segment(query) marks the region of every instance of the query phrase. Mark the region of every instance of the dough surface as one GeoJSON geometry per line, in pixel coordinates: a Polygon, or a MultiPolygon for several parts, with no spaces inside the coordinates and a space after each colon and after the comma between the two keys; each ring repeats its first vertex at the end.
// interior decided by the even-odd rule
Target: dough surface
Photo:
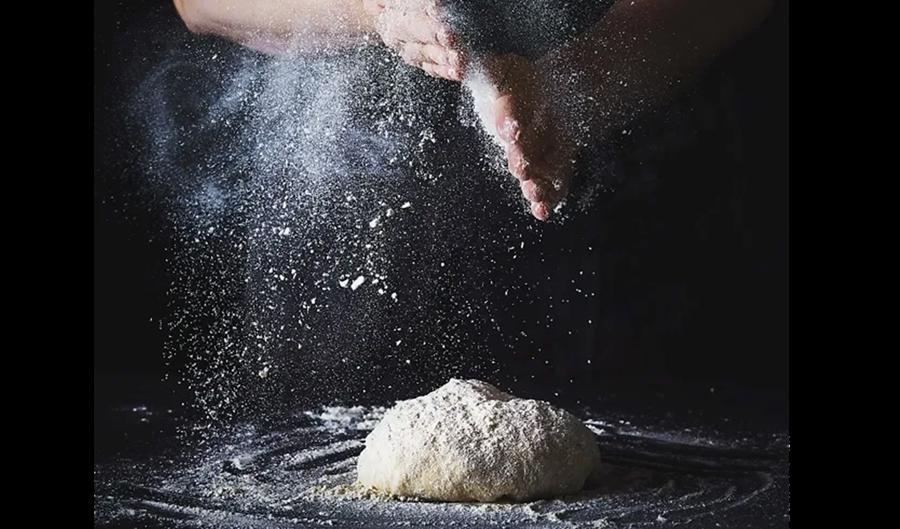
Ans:
{"type": "Polygon", "coordinates": [[[451,379],[447,384],[424,396],[399,402],[389,410],[367,438],[365,448],[359,457],[357,469],[359,484],[395,495],[443,501],[521,501],[558,496],[579,491],[601,460],[593,434],[574,416],[545,402],[515,398],[482,381],[451,379]]]}

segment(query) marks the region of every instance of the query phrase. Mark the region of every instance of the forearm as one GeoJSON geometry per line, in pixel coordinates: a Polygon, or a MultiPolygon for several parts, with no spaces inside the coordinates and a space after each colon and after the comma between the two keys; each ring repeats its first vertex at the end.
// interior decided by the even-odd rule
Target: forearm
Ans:
{"type": "Polygon", "coordinates": [[[697,76],[710,62],[757,26],[768,13],[772,0],[619,0],[602,20],[570,44],[546,59],[557,71],[577,65],[582,75],[582,87],[587,86],[593,101],[600,107],[599,118],[604,124],[616,126],[638,111],[648,109],[663,103],[675,94],[679,85],[697,76]]]}
{"type": "Polygon", "coordinates": [[[262,52],[276,54],[309,53],[336,50],[356,45],[364,40],[365,36],[374,32],[374,19],[363,10],[363,0],[173,0],[179,14],[191,31],[221,36],[262,52]]]}

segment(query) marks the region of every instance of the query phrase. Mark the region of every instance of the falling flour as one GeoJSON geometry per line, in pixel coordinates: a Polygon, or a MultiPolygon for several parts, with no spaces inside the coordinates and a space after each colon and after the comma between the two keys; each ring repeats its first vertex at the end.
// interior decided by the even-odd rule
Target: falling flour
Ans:
{"type": "Polygon", "coordinates": [[[468,75],[464,82],[465,87],[471,96],[474,109],[484,130],[497,145],[501,145],[501,141],[495,125],[495,116],[493,110],[493,103],[499,96],[499,92],[495,85],[489,80],[481,68],[475,67],[468,75]]]}

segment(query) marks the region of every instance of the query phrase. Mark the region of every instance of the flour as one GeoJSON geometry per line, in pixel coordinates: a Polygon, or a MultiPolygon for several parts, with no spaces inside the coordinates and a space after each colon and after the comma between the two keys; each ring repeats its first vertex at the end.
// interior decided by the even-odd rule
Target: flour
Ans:
{"type": "Polygon", "coordinates": [[[366,447],[360,456],[357,469],[359,484],[390,494],[436,500],[489,502],[501,500],[523,501],[575,493],[583,488],[586,478],[599,466],[599,453],[593,434],[574,416],[545,402],[513,397],[482,381],[451,379],[447,384],[425,396],[401,402],[388,411],[366,440],[366,447]]]}
{"type": "Polygon", "coordinates": [[[495,125],[495,115],[493,109],[493,103],[499,96],[499,92],[495,85],[491,83],[480,67],[474,67],[467,76],[463,83],[472,98],[472,104],[475,111],[484,130],[498,146],[503,146],[495,125]]]}
{"type": "MultiPolygon", "coordinates": [[[[589,487],[574,495],[529,503],[453,503],[426,501],[394,495],[355,483],[359,450],[363,450],[364,438],[384,416],[385,408],[356,405],[297,410],[293,426],[268,430],[245,424],[215,438],[205,449],[183,444],[180,450],[161,450],[158,456],[122,457],[95,464],[94,525],[105,527],[170,527],[177,529],[252,527],[334,527],[395,529],[401,527],[454,527],[572,529],[638,527],[669,527],[698,524],[744,527],[750,513],[768,513],[769,521],[760,526],[783,527],[789,509],[788,478],[789,436],[739,428],[729,433],[707,425],[690,428],[700,436],[716,441],[714,445],[670,440],[683,432],[686,423],[644,416],[604,415],[581,410],[586,421],[605,425],[605,432],[596,435],[598,445],[610,456],[591,479],[589,487]]],[[[159,443],[166,443],[168,427],[177,416],[163,409],[132,405],[116,411],[119,422],[151,435],[159,443]],[[152,429],[132,419],[149,418],[152,429]]]]}
{"type": "Polygon", "coordinates": [[[137,145],[133,171],[154,201],[159,200],[166,230],[166,268],[171,275],[166,313],[159,316],[168,379],[186,389],[185,406],[195,408],[210,430],[250,417],[268,418],[298,407],[355,399],[385,399],[393,396],[392,384],[425,393],[451,376],[500,377],[492,345],[540,349],[533,339],[517,333],[518,326],[540,322],[507,321],[507,304],[536,299],[540,282],[515,271],[527,253],[505,250],[524,241],[538,254],[543,231],[522,216],[520,193],[507,172],[501,149],[494,144],[491,113],[497,90],[478,71],[465,83],[473,98],[402,63],[383,46],[366,46],[335,56],[272,58],[238,52],[226,62],[212,41],[174,44],[136,89],[128,114],[143,137],[137,145]],[[381,367],[391,377],[374,394],[369,377],[381,367]],[[515,284],[505,284],[496,270],[510,271],[515,284]],[[427,318],[410,321],[410,313],[428,314],[427,318]],[[491,225],[491,230],[471,230],[478,225],[491,225]],[[219,63],[208,60],[219,52],[219,63]]]}

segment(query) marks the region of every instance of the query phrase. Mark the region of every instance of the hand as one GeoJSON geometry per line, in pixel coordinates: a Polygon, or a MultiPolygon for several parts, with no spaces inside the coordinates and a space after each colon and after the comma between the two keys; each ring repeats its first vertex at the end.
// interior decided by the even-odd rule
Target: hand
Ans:
{"type": "MultiPolygon", "coordinates": [[[[567,195],[572,168],[571,160],[575,151],[575,144],[557,110],[552,108],[554,97],[547,92],[546,68],[520,56],[508,54],[491,56],[479,61],[479,68],[496,91],[496,98],[488,103],[495,123],[486,123],[487,127],[494,126],[505,151],[509,170],[518,181],[524,197],[529,201],[532,214],[540,220],[547,220],[555,208],[567,195]]],[[[470,65],[457,37],[449,25],[441,0],[363,0],[366,11],[377,18],[376,27],[385,44],[397,52],[405,62],[434,76],[461,82],[467,75],[470,65]]]]}
{"type": "Polygon", "coordinates": [[[458,39],[447,23],[441,0],[363,0],[364,7],[368,13],[376,17],[376,29],[383,41],[388,47],[397,52],[405,63],[421,69],[433,76],[455,81],[460,81],[464,78],[466,66],[465,55],[458,43],[458,39]]]}
{"type": "Polygon", "coordinates": [[[573,168],[572,161],[577,148],[573,132],[564,119],[562,110],[553,106],[560,103],[560,96],[549,93],[554,84],[545,66],[516,55],[499,55],[486,58],[482,64],[489,82],[496,88],[497,94],[492,104],[492,115],[497,134],[504,147],[509,171],[519,182],[524,197],[529,201],[532,214],[540,220],[547,220],[557,205],[566,197],[573,168]]]}

